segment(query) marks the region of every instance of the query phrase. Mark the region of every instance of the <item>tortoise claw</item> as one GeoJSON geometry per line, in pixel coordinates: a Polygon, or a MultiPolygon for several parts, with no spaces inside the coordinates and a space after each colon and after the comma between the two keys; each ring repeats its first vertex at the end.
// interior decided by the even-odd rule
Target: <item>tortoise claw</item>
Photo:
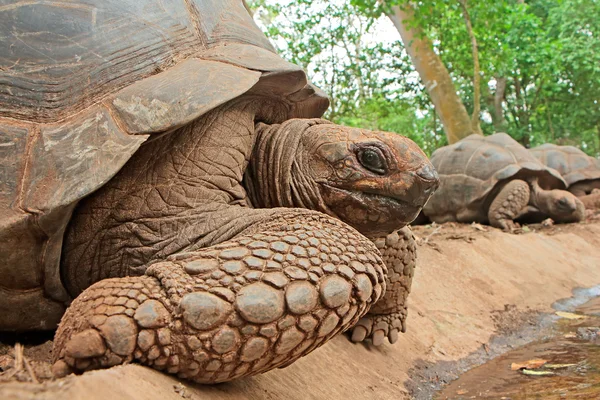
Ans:
{"type": "Polygon", "coordinates": [[[356,326],[353,330],[351,340],[354,342],[360,342],[366,339],[368,333],[367,329],[363,326],[356,326]]]}
{"type": "Polygon", "coordinates": [[[397,329],[393,329],[389,331],[388,338],[391,344],[392,344],[396,343],[399,337],[399,332],[397,329]]]}
{"type": "Polygon", "coordinates": [[[385,332],[382,330],[378,330],[374,332],[372,336],[372,341],[373,345],[378,346],[382,345],[384,341],[385,336],[385,332]]]}
{"type": "Polygon", "coordinates": [[[73,373],[73,369],[63,360],[57,360],[52,366],[52,372],[55,378],[62,378],[72,373],[73,373]]]}
{"type": "Polygon", "coordinates": [[[403,316],[399,313],[392,314],[368,314],[364,317],[360,319],[353,329],[351,339],[354,342],[366,341],[368,339],[372,340],[373,345],[378,346],[382,345],[384,343],[384,339],[387,337],[390,343],[393,344],[397,342],[399,337],[399,332],[403,330],[404,325],[402,321],[403,316]]]}

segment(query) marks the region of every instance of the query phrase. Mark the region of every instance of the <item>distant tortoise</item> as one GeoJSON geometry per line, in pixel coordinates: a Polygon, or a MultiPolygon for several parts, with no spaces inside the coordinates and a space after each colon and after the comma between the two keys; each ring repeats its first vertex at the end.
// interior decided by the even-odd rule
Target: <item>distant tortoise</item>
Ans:
{"type": "Polygon", "coordinates": [[[600,207],[600,192],[600,161],[596,158],[589,156],[579,149],[572,146],[561,146],[553,144],[544,144],[529,150],[529,151],[545,165],[558,171],[562,176],[568,185],[568,191],[579,197],[587,208],[595,208],[600,207]]]}
{"type": "Polygon", "coordinates": [[[394,341],[403,327],[416,251],[412,235],[405,225],[413,220],[439,183],[434,168],[414,142],[399,135],[342,127],[320,119],[295,119],[319,117],[329,105],[326,96],[308,83],[303,70],[279,58],[239,1],[92,0],[84,2],[40,2],[18,1],[0,9],[3,37],[0,43],[0,207],[0,294],[0,330],[54,329],[72,300],[56,334],[54,371],[58,375],[135,361],[200,382],[221,382],[287,365],[354,325],[353,340],[394,341]]]}
{"type": "Polygon", "coordinates": [[[489,136],[471,135],[455,144],[438,149],[432,154],[431,161],[440,175],[441,186],[424,208],[423,212],[430,220],[440,223],[451,221],[488,223],[493,226],[511,231],[515,226],[514,220],[530,212],[541,214],[558,222],[580,221],[584,216],[584,205],[573,195],[565,190],[566,184],[558,172],[543,165],[521,145],[505,133],[499,133],[489,136]]]}

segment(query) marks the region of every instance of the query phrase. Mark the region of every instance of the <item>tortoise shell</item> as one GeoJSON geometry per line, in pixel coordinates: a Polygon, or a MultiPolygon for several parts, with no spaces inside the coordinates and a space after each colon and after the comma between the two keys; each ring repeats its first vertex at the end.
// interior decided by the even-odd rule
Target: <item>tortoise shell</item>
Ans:
{"type": "Polygon", "coordinates": [[[497,133],[491,136],[471,135],[454,144],[440,148],[433,153],[431,159],[432,163],[440,175],[440,187],[424,208],[424,214],[434,221],[486,222],[488,206],[504,182],[513,179],[524,179],[536,176],[541,187],[545,189],[566,189],[566,184],[558,172],[545,166],[516,141],[505,133],[497,133]]]}
{"type": "Polygon", "coordinates": [[[563,146],[552,144],[544,144],[529,150],[531,153],[545,165],[558,171],[569,186],[581,181],[600,179],[600,160],[588,155],[581,150],[573,146],[563,146]]]}
{"type": "Polygon", "coordinates": [[[19,326],[22,322],[0,317],[0,329],[50,329],[55,326],[69,297],[61,284],[59,265],[63,234],[76,203],[111,179],[151,134],[170,132],[220,105],[245,93],[250,93],[275,99],[288,105],[288,117],[320,117],[329,104],[325,95],[309,83],[303,69],[281,59],[245,9],[241,0],[91,0],[67,2],[35,2],[18,0],[0,8],[0,186],[0,260],[0,278],[0,296],[11,301],[0,301],[0,315],[16,314],[4,312],[15,307],[40,318],[36,326],[19,326]]]}

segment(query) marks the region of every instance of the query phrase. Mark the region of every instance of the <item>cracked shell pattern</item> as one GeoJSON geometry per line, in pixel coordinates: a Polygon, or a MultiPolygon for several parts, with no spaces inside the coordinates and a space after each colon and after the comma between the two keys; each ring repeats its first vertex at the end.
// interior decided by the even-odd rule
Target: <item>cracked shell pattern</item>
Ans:
{"type": "Polygon", "coordinates": [[[57,361],[54,366],[56,374],[95,369],[127,362],[138,362],[197,382],[216,383],[256,374],[288,365],[317,348],[339,333],[354,325],[384,293],[386,268],[375,245],[350,227],[327,216],[308,212],[295,219],[288,214],[253,226],[230,241],[194,252],[176,254],[147,268],[147,276],[104,280],[85,290],[70,306],[57,332],[54,352],[57,361]]]}

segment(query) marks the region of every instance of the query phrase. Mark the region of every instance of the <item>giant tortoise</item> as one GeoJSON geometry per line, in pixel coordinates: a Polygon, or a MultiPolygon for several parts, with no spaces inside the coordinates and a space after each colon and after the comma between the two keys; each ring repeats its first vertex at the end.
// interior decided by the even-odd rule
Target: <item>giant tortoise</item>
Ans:
{"type": "Polygon", "coordinates": [[[2,176],[0,235],[0,331],[54,330],[62,317],[54,342],[54,373],[60,375],[136,361],[199,382],[221,382],[287,365],[352,326],[353,341],[394,342],[404,328],[405,306],[415,260],[414,240],[406,225],[413,220],[439,183],[435,170],[415,143],[399,135],[343,127],[318,119],[329,105],[325,95],[309,83],[302,69],[281,59],[238,0],[91,0],[66,2],[17,1],[0,9],[0,169],[2,176]]]}
{"type": "Polygon", "coordinates": [[[438,149],[432,154],[431,161],[440,175],[440,188],[432,197],[423,210],[424,214],[432,221],[440,223],[451,221],[488,223],[493,226],[511,231],[515,226],[514,220],[529,213],[541,214],[558,222],[580,221],[584,216],[584,206],[575,196],[565,190],[566,184],[558,172],[543,165],[521,145],[505,133],[497,133],[491,136],[471,135],[452,145],[438,149]]]}
{"type": "Polygon", "coordinates": [[[558,171],[562,176],[568,185],[568,191],[579,197],[587,208],[595,208],[600,206],[600,194],[591,192],[600,190],[600,161],[596,158],[589,156],[581,150],[573,146],[563,146],[548,143],[531,149],[529,151],[545,165],[558,171]]]}

